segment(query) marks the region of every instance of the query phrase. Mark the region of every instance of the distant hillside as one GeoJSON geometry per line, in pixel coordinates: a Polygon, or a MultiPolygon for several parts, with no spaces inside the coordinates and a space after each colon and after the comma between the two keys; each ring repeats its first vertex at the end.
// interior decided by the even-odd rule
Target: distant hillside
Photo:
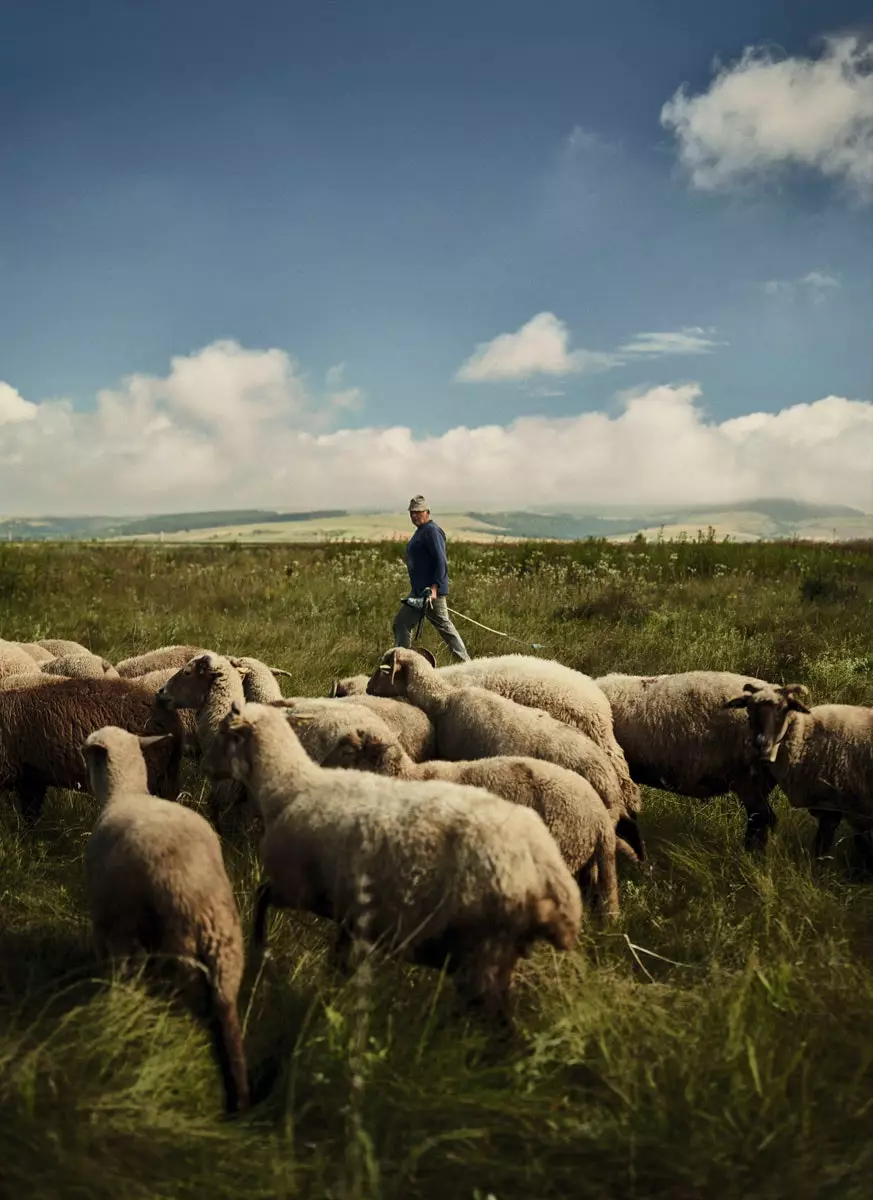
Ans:
{"type": "MultiPolygon", "coordinates": [[[[749,541],[795,538],[823,541],[873,539],[873,516],[843,505],[814,505],[787,498],[758,498],[723,507],[701,505],[658,509],[591,505],[590,509],[441,512],[436,515],[450,539],[482,542],[537,539],[560,540],[599,538],[623,541],[642,533],[646,538],[688,536],[713,528],[716,538],[749,541]]],[[[407,512],[354,512],[338,509],[295,512],[253,509],[169,514],[122,518],[108,516],[15,518],[0,518],[0,540],[107,540],[130,539],[181,542],[305,542],[371,540],[406,540],[411,529],[407,512]]]]}

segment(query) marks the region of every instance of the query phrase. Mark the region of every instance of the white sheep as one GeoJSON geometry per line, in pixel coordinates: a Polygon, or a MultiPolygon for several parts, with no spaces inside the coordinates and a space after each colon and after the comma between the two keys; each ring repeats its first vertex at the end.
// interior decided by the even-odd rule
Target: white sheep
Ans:
{"type": "Polygon", "coordinates": [[[188,807],[150,795],[142,749],[167,737],[142,738],[116,727],[104,727],[89,735],[83,747],[91,791],[103,806],[84,851],[86,882],[95,948],[99,958],[112,956],[126,959],[157,954],[171,956],[199,965],[205,971],[211,1040],[221,1073],[228,1114],[249,1107],[249,1087],[237,1003],[244,962],[243,938],[238,910],[224,866],[218,837],[203,817],[188,807]]]}
{"type": "Polygon", "coordinates": [[[276,676],[291,677],[291,672],[278,668],[270,667],[256,658],[229,656],[229,660],[242,674],[244,696],[247,701],[269,703],[282,697],[281,689],[276,676]]]}
{"type": "MultiPolygon", "coordinates": [[[[196,656],[175,672],[157,689],[156,696],[159,704],[171,710],[193,710],[195,714],[194,726],[201,757],[206,754],[216,735],[222,718],[229,712],[234,701],[244,702],[243,684],[240,671],[226,658],[211,652],[206,652],[196,656]]],[[[226,811],[235,816],[245,799],[244,790],[230,779],[212,785],[208,801],[210,816],[216,829],[220,829],[222,814],[226,811]]]]}
{"type": "Polygon", "coordinates": [[[48,661],[39,664],[40,669],[44,674],[62,676],[70,678],[118,678],[119,674],[113,664],[106,659],[92,653],[81,653],[57,656],[48,661]]]}
{"type": "MultiPolygon", "coordinates": [[[[484,688],[524,706],[545,711],[554,718],[586,735],[608,755],[618,776],[628,811],[637,814],[640,809],[640,790],[631,778],[627,762],[614,733],[610,702],[592,678],[557,661],[513,653],[500,656],[482,657],[438,667],[432,654],[424,648],[415,648],[435,669],[439,676],[458,688],[484,688]]],[[[367,689],[368,677],[359,676],[333,682],[331,694],[337,696],[358,696],[367,689]]]]}
{"type": "Polygon", "coordinates": [[[25,651],[38,664],[52,660],[55,656],[52,652],[35,642],[15,642],[14,644],[25,651]]]}
{"type": "Polygon", "coordinates": [[[340,737],[358,727],[364,727],[374,734],[384,735],[391,731],[397,735],[405,751],[417,762],[429,760],[435,752],[435,733],[432,723],[422,710],[404,700],[366,695],[339,699],[316,697],[289,697],[275,703],[287,710],[289,719],[299,716],[305,718],[306,726],[295,725],[304,746],[316,762],[321,762],[340,737]]]}
{"type": "Polygon", "coordinates": [[[40,672],[40,667],[29,654],[15,643],[0,639],[0,678],[21,675],[32,675],[40,672]]]}
{"type": "Polygon", "coordinates": [[[79,642],[67,639],[40,639],[37,643],[37,645],[49,651],[52,655],[57,656],[71,654],[91,654],[90,648],[83,645],[79,642]]]}
{"type": "Polygon", "coordinates": [[[612,760],[594,741],[540,709],[520,705],[508,698],[480,687],[455,687],[415,650],[398,648],[388,652],[367,685],[372,695],[402,696],[426,712],[436,732],[436,757],[453,761],[513,755],[543,759],[577,772],[590,782],[613,817],[617,835],[630,844],[642,862],[646,854],[634,812],[629,809],[612,760]]]}
{"type": "Polygon", "coordinates": [[[321,766],[372,771],[399,779],[440,780],[480,787],[507,800],[534,809],[543,820],[583,893],[593,903],[600,903],[607,916],[620,910],[615,856],[618,847],[636,862],[638,857],[627,844],[617,839],[607,809],[591,785],[577,773],[543,760],[516,756],[508,756],[456,762],[437,760],[415,764],[393,735],[387,742],[363,729],[343,736],[321,766]]]}
{"type": "Polygon", "coordinates": [[[768,799],[774,785],[771,776],[757,763],[747,733],[747,723],[743,715],[725,708],[725,702],[742,691],[744,683],[763,684],[762,680],[729,672],[695,671],[647,676],[611,674],[596,680],[611,703],[616,738],[624,751],[633,779],[640,784],[703,800],[733,792],[741,802],[748,816],[744,843],[748,849],[763,848],[777,819],[768,799]]]}
{"type": "MultiPolygon", "coordinates": [[[[866,835],[873,827],[873,707],[842,704],[825,704],[806,707],[807,688],[799,683],[782,686],[745,681],[741,692],[725,702],[728,709],[747,709],[749,740],[759,761],[783,791],[792,807],[808,809],[819,821],[812,854],[817,858],[829,855],[840,819],[845,818],[857,835],[866,835]]],[[[873,865],[873,855],[865,836],[856,836],[855,841],[869,868],[873,865]]]]}
{"type": "Polygon", "coordinates": [[[264,944],[266,915],[270,905],[313,912],[339,924],[338,959],[343,965],[352,939],[361,936],[383,950],[400,952],[413,962],[438,968],[446,962],[463,996],[506,1016],[509,989],[516,960],[542,938],[561,950],[569,950],[576,940],[582,916],[579,890],[543,822],[535,812],[478,789],[439,781],[407,782],[354,771],[325,770],[313,763],[278,707],[249,704],[233,707],[203,764],[221,778],[228,774],[243,784],[262,815],[265,830],[260,848],[266,878],[257,893],[254,939],[259,948],[264,944]]]}
{"type": "Polygon", "coordinates": [[[131,678],[143,675],[156,670],[168,667],[181,668],[193,658],[206,652],[208,648],[195,645],[175,644],[154,649],[145,653],[124,659],[115,664],[120,676],[131,678]]]}

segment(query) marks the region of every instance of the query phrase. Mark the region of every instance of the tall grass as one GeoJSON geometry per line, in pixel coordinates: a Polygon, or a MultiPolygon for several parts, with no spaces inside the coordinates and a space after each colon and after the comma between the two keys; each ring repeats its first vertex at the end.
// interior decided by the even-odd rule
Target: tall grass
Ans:
{"type": "MultiPolygon", "coordinates": [[[[267,1098],[241,1120],[222,1121],[219,1081],[202,1027],[145,979],[114,979],[89,950],[81,862],[96,803],[85,794],[52,793],[36,832],[24,834],[9,802],[0,807],[0,1193],[3,1197],[172,1198],[376,1197],[531,1198],[861,1197],[869,1195],[873,1154],[873,886],[853,876],[845,842],[829,868],[815,872],[808,856],[813,821],[776,798],[780,824],[763,862],[744,854],[740,810],[730,796],[705,804],[646,789],[643,810],[652,869],[622,868],[622,917],[608,932],[589,923],[572,955],[541,948],[517,973],[517,1035],[506,1045],[455,1009],[451,987],[438,973],[375,962],[343,987],[327,966],[331,933],[317,918],[282,914],[271,923],[272,958],[243,987],[247,1047],[252,1063],[279,1069],[267,1098]]],[[[452,606],[588,673],[726,668],[810,685],[814,699],[873,703],[873,557],[870,546],[730,545],[703,539],[674,543],[451,546],[452,606]]],[[[407,582],[398,546],[178,548],[57,544],[0,547],[0,635],[8,638],[75,637],[111,659],[175,640],[250,653],[295,672],[286,694],[325,694],[332,677],[367,670],[390,642],[390,619],[407,582]]],[[[255,849],[241,840],[225,844],[226,859],[246,924],[258,871],[255,849]]],[[[527,650],[458,620],[473,654],[527,650]]],[[[202,804],[202,779],[191,771],[183,802],[202,804]]],[[[445,662],[444,648],[428,628],[424,642],[445,662]]]]}

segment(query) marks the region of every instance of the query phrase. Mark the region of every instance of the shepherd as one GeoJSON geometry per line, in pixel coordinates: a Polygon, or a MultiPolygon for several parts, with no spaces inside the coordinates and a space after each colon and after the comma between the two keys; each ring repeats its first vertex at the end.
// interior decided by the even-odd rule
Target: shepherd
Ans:
{"type": "Polygon", "coordinates": [[[393,629],[396,647],[410,648],[414,631],[424,617],[432,624],[455,658],[461,661],[469,661],[470,656],[461,637],[450,619],[447,606],[448,572],[445,532],[434,520],[424,497],[418,494],[410,500],[408,508],[411,522],[417,528],[407,543],[406,560],[410,583],[410,594],[404,600],[394,620],[393,629]]]}

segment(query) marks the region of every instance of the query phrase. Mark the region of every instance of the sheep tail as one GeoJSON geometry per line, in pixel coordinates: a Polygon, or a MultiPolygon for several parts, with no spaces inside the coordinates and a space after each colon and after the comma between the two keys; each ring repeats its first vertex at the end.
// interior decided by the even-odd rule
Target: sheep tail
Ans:
{"type": "Polygon", "coordinates": [[[226,993],[223,983],[222,961],[224,954],[230,951],[230,945],[208,928],[201,931],[198,957],[206,969],[206,1022],[214,1056],[220,1072],[225,1100],[225,1113],[230,1115],[249,1108],[250,1092],[244,1045],[235,996],[232,1000],[226,993]]]}
{"type": "Polygon", "coordinates": [[[209,1000],[208,1027],[213,1050],[221,1075],[225,1099],[225,1110],[228,1115],[247,1109],[250,1102],[248,1075],[241,1028],[236,1004],[232,1002],[215,986],[209,988],[209,1000]]]}

